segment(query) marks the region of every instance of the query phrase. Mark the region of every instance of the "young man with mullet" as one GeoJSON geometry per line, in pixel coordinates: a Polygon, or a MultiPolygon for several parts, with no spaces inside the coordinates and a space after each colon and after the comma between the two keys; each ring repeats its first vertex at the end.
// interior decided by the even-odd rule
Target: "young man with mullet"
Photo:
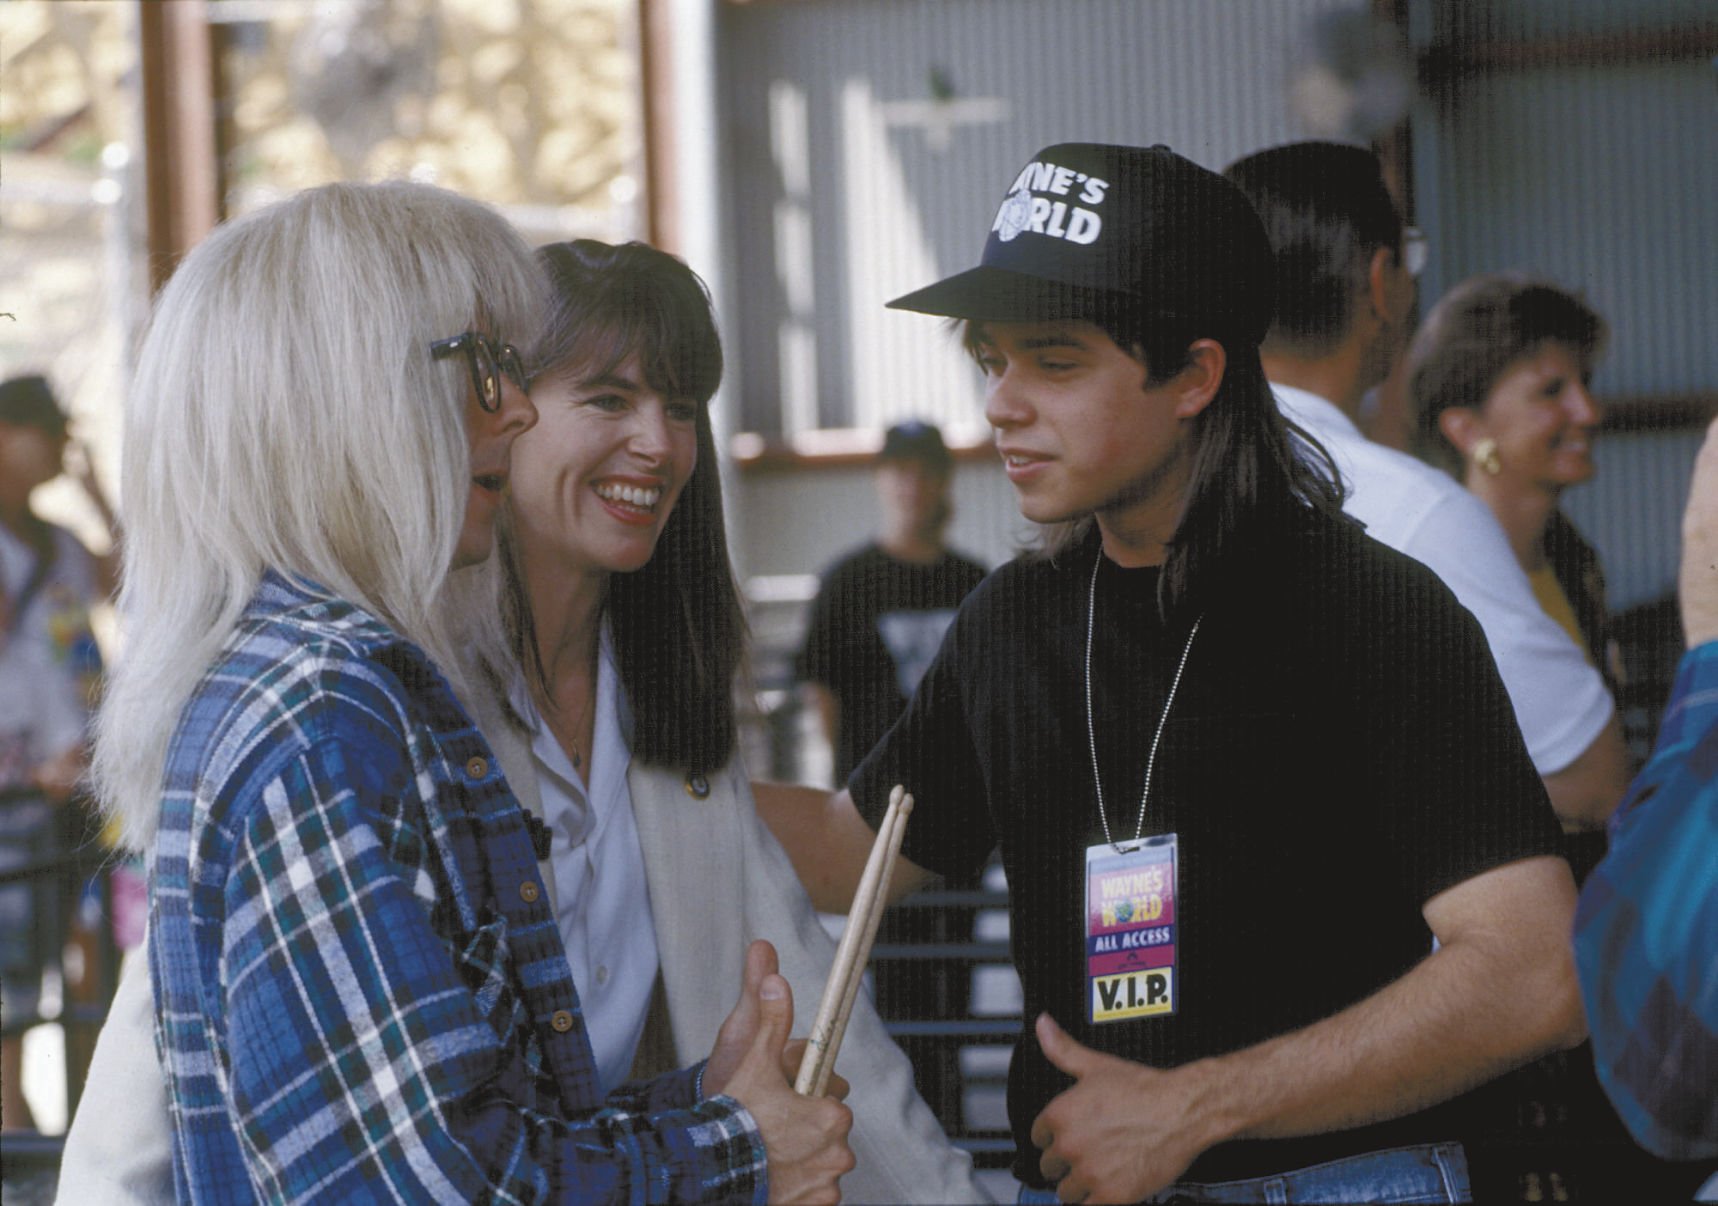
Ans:
{"type": "Polygon", "coordinates": [[[1257,352],[1270,321],[1271,251],[1258,219],[1235,186],[1166,149],[1070,144],[1048,147],[1012,183],[977,267],[891,304],[960,320],[987,381],[986,415],[1025,516],[1048,526],[1045,550],[999,569],[968,598],[903,718],[833,799],[771,793],[770,820],[823,909],[845,908],[894,782],[918,800],[893,894],[978,866],[999,845],[1011,885],[1012,942],[1028,1019],[1010,1066],[1009,1107],[1024,1201],[1462,1201],[1469,1196],[1460,1096],[1471,1088],[1583,1033],[1566,939],[1575,895],[1553,817],[1479,629],[1428,570],[1372,541],[1344,517],[1326,457],[1279,418],[1257,352]]]}

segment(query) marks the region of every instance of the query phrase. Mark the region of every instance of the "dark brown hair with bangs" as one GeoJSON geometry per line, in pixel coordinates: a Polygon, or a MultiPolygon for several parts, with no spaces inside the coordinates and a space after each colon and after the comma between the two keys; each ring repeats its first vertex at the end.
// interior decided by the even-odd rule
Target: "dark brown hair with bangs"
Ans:
{"type": "MultiPolygon", "coordinates": [[[[603,612],[613,634],[619,669],[635,721],[632,754],[643,761],[704,774],[726,765],[735,747],[734,679],[743,657],[746,631],[741,599],[729,559],[714,434],[707,405],[721,379],[724,361],[708,292],[702,281],[678,258],[639,242],[615,245],[588,239],[547,245],[537,252],[553,290],[549,318],[525,362],[532,379],[569,375],[582,379],[606,376],[635,354],[648,385],[666,397],[693,398],[699,403],[696,425],[697,467],[682,492],[651,559],[640,570],[611,576],[603,612]]],[[[499,541],[506,574],[504,617],[515,657],[541,683],[544,677],[515,543],[503,523],[499,541]]]]}

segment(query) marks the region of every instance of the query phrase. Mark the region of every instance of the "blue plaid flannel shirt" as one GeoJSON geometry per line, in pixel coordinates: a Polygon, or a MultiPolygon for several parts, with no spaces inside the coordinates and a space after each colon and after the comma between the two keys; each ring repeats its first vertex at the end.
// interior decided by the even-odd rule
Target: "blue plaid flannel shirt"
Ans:
{"type": "Polygon", "coordinates": [[[1652,758],[1637,777],[1611,823],[1610,849],[1585,884],[1575,916],[1575,953],[1599,1077],[1625,1125],[1642,1145],[1666,1159],[1697,1159],[1718,1156],[1718,642],[1708,642],[1684,655],[1652,758]]]}
{"type": "Polygon", "coordinates": [[[754,1120],[732,1097],[697,1098],[698,1067],[602,1095],[578,997],[519,807],[484,740],[426,656],[355,606],[271,573],[183,713],[167,759],[150,922],[158,1036],[173,1114],[175,1187],[180,1201],[635,1202],[766,1199],[765,1151],[754,1120]]]}

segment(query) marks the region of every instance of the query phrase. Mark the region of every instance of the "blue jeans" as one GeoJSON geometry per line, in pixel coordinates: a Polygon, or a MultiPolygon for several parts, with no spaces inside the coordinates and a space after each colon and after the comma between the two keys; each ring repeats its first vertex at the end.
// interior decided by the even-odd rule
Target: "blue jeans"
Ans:
{"type": "MultiPolygon", "coordinates": [[[[1151,1204],[1231,1204],[1404,1203],[1465,1203],[1473,1200],[1465,1155],[1460,1143],[1441,1143],[1386,1149],[1269,1176],[1216,1183],[1177,1182],[1145,1200],[1151,1204]]],[[[1017,1200],[1020,1206],[1052,1206],[1059,1201],[1054,1191],[1022,1187],[1017,1200]]]]}

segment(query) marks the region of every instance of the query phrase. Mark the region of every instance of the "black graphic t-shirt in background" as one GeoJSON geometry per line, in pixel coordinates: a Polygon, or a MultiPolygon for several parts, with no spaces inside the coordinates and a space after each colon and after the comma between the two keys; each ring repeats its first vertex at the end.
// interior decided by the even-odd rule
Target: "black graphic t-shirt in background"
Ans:
{"type": "MultiPolygon", "coordinates": [[[[1494,865],[1560,850],[1559,831],[1478,625],[1430,572],[1340,521],[1306,515],[1211,593],[1159,750],[1142,832],[1179,834],[1177,1013],[1092,1026],[1087,1020],[1083,852],[1104,838],[1093,787],[1083,688],[1087,605],[1096,538],[1057,561],[1019,560],[999,569],[968,599],[903,718],[848,780],[862,814],[879,824],[891,784],[903,783],[917,798],[903,853],[917,864],[949,876],[973,870],[999,845],[1010,885],[1013,953],[1023,982],[1025,1027],[1010,1067],[1009,1111],[1018,1146],[1015,1176],[1042,1185],[1029,1129],[1038,1112],[1070,1082],[1043,1058],[1030,1024],[1045,1009],[1081,1043],[1162,1069],[1247,1046],[1330,1016],[1401,976],[1431,949],[1420,907],[1433,895],[1494,865]]],[[[1091,669],[1097,752],[1112,833],[1133,835],[1148,750],[1193,616],[1165,627],[1156,609],[1157,570],[1124,570],[1106,561],[1099,575],[1091,669]]],[[[1267,1174],[1399,1144],[1462,1138],[1460,1101],[1376,1126],[1291,1140],[1232,1142],[1213,1149],[1193,1164],[1186,1179],[1209,1182],[1267,1174]]]]}
{"type": "Polygon", "coordinates": [[[872,543],[844,558],[824,573],[795,670],[801,680],[823,684],[836,698],[840,711],[834,754],[836,782],[841,783],[899,715],[935,655],[960,603],[986,575],[983,566],[949,551],[929,565],[901,562],[872,543]]]}

